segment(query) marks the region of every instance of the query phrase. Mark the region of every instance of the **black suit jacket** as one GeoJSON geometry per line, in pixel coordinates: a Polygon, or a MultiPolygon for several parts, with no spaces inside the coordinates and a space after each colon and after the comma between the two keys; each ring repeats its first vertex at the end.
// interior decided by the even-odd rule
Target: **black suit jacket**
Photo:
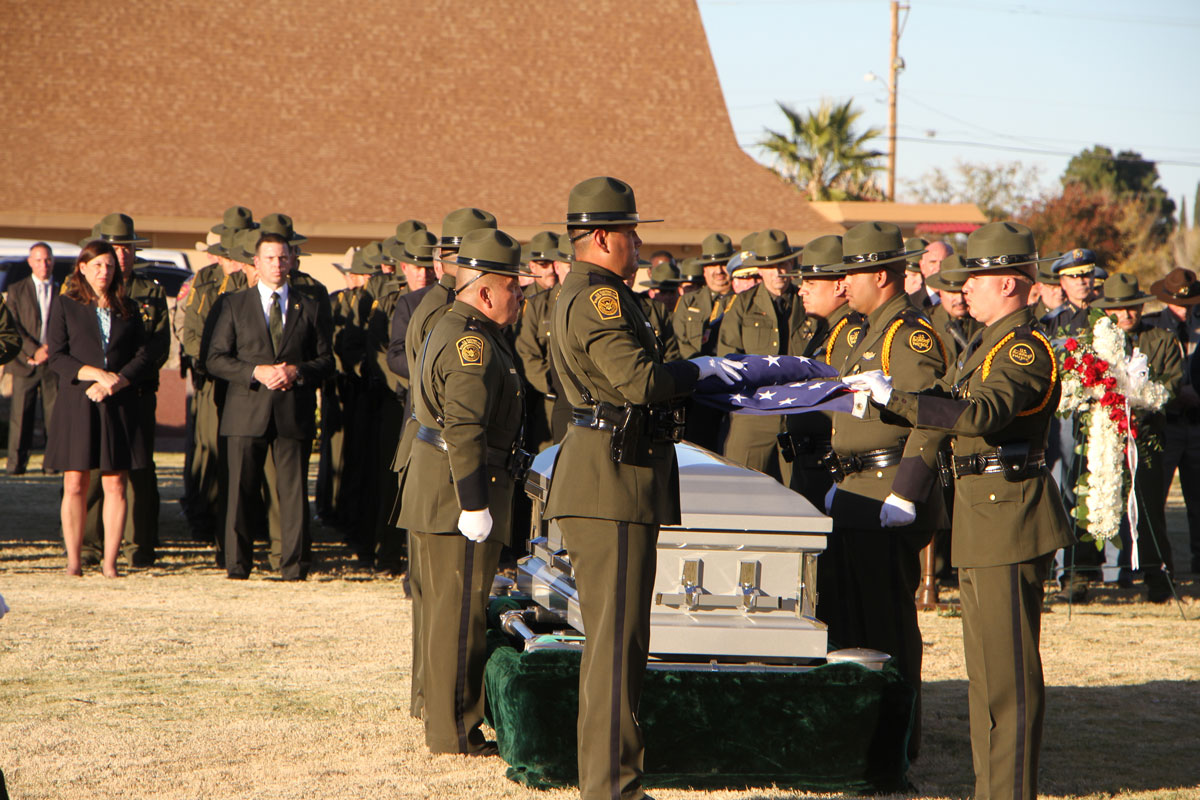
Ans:
{"type": "Polygon", "coordinates": [[[334,364],[331,348],[332,323],[328,305],[294,288],[290,289],[280,351],[275,354],[257,288],[252,287],[219,297],[213,309],[213,318],[206,367],[210,374],[229,383],[219,425],[221,435],[264,436],[273,420],[278,436],[293,438],[313,438],[315,431],[316,391],[322,381],[333,374],[334,364]],[[271,391],[254,379],[253,372],[257,365],[287,363],[298,367],[299,376],[295,385],[287,391],[271,391]]]}
{"type": "MultiPolygon", "coordinates": [[[[21,339],[21,352],[8,367],[9,373],[21,377],[31,377],[36,368],[29,365],[28,361],[39,347],[42,330],[42,322],[32,276],[27,276],[12,285],[8,290],[8,303],[21,339]]],[[[60,284],[52,281],[51,299],[47,316],[47,321],[59,301],[60,284]]]]}

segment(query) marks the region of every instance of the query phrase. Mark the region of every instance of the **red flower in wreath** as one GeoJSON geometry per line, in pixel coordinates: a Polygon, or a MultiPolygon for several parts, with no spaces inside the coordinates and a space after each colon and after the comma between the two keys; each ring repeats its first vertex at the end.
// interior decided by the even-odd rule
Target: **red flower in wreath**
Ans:
{"type": "Polygon", "coordinates": [[[1064,349],[1068,352],[1073,352],[1078,349],[1078,342],[1075,338],[1071,337],[1066,339],[1064,343],[1064,349]]]}

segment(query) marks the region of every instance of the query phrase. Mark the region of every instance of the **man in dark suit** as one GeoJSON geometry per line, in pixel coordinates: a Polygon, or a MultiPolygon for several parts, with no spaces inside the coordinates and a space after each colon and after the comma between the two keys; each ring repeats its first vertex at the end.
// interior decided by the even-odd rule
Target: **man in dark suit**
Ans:
{"type": "Polygon", "coordinates": [[[57,378],[48,366],[45,323],[58,296],[60,287],[53,280],[53,255],[48,244],[40,242],[31,247],[27,261],[32,274],[14,283],[8,290],[8,301],[21,341],[21,352],[7,368],[14,378],[9,424],[7,470],[9,474],[19,475],[25,472],[32,441],[37,402],[40,394],[44,423],[48,427],[57,393],[57,378]]]}
{"type": "Polygon", "coordinates": [[[227,438],[230,493],[226,516],[226,567],[229,578],[246,579],[252,566],[253,521],[247,511],[254,507],[267,458],[273,461],[275,480],[267,485],[279,510],[281,535],[280,567],[284,580],[304,580],[312,559],[306,486],[308,458],[315,429],[316,388],[333,373],[329,305],[298,291],[289,291],[288,277],[293,256],[290,242],[281,235],[263,234],[253,251],[258,282],[254,287],[221,297],[215,310],[206,368],[211,374],[229,382],[219,433],[227,438]]]}

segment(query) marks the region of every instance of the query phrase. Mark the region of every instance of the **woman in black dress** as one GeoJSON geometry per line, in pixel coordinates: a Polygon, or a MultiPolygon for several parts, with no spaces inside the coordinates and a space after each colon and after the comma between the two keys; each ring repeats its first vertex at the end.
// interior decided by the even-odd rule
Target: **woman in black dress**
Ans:
{"type": "Polygon", "coordinates": [[[67,279],[60,302],[54,305],[48,324],[49,366],[59,375],[59,395],[51,419],[45,458],[45,468],[63,471],[61,519],[67,556],[67,574],[82,575],[81,555],[90,469],[100,469],[104,500],[102,513],[104,534],[103,575],[117,578],[116,561],[122,538],[126,510],[125,487],[128,470],[148,465],[150,459],[145,432],[139,422],[137,388],[152,368],[145,350],[145,333],[136,304],[127,298],[115,252],[109,243],[98,241],[87,244],[79,254],[73,274],[67,279]]]}

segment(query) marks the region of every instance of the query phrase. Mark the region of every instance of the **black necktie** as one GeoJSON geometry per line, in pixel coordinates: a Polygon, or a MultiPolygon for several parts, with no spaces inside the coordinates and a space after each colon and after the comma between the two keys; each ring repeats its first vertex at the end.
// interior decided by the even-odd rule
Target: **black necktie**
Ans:
{"type": "Polygon", "coordinates": [[[277,355],[281,345],[283,330],[283,322],[280,304],[280,297],[278,292],[273,292],[269,317],[269,330],[274,351],[277,355]]]}

